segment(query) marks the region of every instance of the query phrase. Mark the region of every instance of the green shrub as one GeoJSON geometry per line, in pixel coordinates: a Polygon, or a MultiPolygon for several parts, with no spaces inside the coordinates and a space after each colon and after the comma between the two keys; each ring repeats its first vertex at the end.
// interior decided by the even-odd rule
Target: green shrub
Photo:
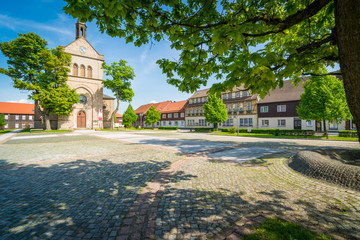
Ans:
{"type": "Polygon", "coordinates": [[[194,129],[196,133],[197,132],[210,132],[215,130],[212,128],[207,127],[205,128],[198,128],[198,127],[194,129]]]}
{"type": "Polygon", "coordinates": [[[237,128],[235,127],[231,127],[233,128],[228,129],[229,132],[233,134],[237,132],[237,128]]]}
{"type": "Polygon", "coordinates": [[[358,137],[357,132],[358,131],[350,130],[342,130],[344,131],[339,131],[339,136],[342,137],[358,137]]]}
{"type": "Polygon", "coordinates": [[[279,129],[275,129],[273,133],[273,135],[278,136],[280,135],[280,130],[279,129]]]}
{"type": "Polygon", "coordinates": [[[162,126],[164,127],[160,127],[157,129],[162,130],[178,130],[179,127],[166,127],[162,126]]]}
{"type": "Polygon", "coordinates": [[[227,128],[223,128],[222,127],[221,132],[229,132],[229,129],[227,128]]]}

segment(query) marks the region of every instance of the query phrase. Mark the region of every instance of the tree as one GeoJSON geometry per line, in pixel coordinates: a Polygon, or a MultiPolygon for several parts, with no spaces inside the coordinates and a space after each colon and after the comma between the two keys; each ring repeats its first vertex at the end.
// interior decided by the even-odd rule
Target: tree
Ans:
{"type": "Polygon", "coordinates": [[[297,107],[297,111],[301,119],[310,120],[323,121],[325,135],[328,139],[328,136],[325,121],[331,122],[335,121],[339,123],[344,120],[352,119],[349,109],[347,105],[346,100],[343,84],[340,80],[333,76],[313,76],[308,81],[304,83],[304,92],[301,96],[301,100],[299,106],[297,107]]]}
{"type": "Polygon", "coordinates": [[[2,129],[6,124],[4,117],[4,114],[0,114],[0,129],[2,129]]]}
{"type": "Polygon", "coordinates": [[[68,77],[69,67],[71,63],[71,55],[64,52],[62,47],[58,47],[54,49],[47,49],[47,42],[37,35],[33,33],[19,34],[19,37],[10,42],[0,43],[0,49],[5,56],[9,58],[7,62],[8,64],[8,69],[0,68],[0,72],[12,78],[14,87],[23,90],[29,91],[29,98],[34,100],[36,111],[40,112],[43,117],[46,130],[51,130],[50,121],[50,114],[69,115],[72,110],[73,104],[79,101],[79,97],[74,90],[70,89],[66,82],[68,77]]]}
{"type": "Polygon", "coordinates": [[[132,106],[131,105],[130,103],[128,107],[126,110],[123,115],[123,123],[126,128],[128,128],[132,126],[132,123],[136,122],[136,121],[138,117],[135,112],[132,106]]]}
{"type": "MultiPolygon", "coordinates": [[[[360,33],[360,22],[357,18],[360,14],[360,2],[356,0],[304,0],[292,1],[274,0],[262,1],[254,0],[232,1],[228,0],[216,1],[193,0],[155,1],[136,0],[130,1],[88,1],[66,0],[69,4],[64,8],[65,12],[84,21],[96,20],[101,32],[107,32],[110,36],[125,37],[127,42],[133,42],[136,46],[166,39],[171,42],[171,47],[181,52],[178,60],[160,59],[158,63],[168,78],[168,83],[176,86],[182,91],[193,92],[202,85],[206,85],[208,79],[213,76],[223,81],[213,85],[211,91],[219,92],[231,89],[244,83],[247,88],[263,97],[278,85],[282,87],[284,79],[293,79],[298,82],[301,75],[318,74],[319,66],[332,66],[336,63],[340,63],[342,77],[349,107],[357,126],[360,126],[360,61],[360,46],[358,37],[360,33]]],[[[360,137],[360,127],[357,128],[360,137]]]]}
{"type": "MultiPolygon", "coordinates": [[[[115,110],[112,112],[111,119],[114,119],[115,114],[119,109],[119,101],[126,101],[131,102],[134,93],[131,87],[131,80],[133,80],[135,76],[133,69],[129,66],[125,65],[128,63],[124,60],[120,59],[118,63],[114,62],[109,66],[104,62],[102,65],[106,76],[111,76],[112,79],[107,79],[103,81],[105,87],[111,90],[114,94],[116,98],[116,102],[117,104],[115,110]]],[[[114,123],[115,122],[111,121],[111,129],[115,128],[114,127],[114,123]]]]}
{"type": "Polygon", "coordinates": [[[152,125],[157,122],[161,119],[161,115],[159,111],[156,111],[154,106],[151,106],[147,112],[146,111],[145,123],[148,125],[152,125]]]}
{"type": "Polygon", "coordinates": [[[204,115],[207,122],[214,123],[214,127],[217,132],[218,129],[218,123],[220,123],[227,120],[228,116],[226,106],[218,95],[214,94],[210,94],[208,98],[208,101],[203,105],[204,111],[204,115]]]}

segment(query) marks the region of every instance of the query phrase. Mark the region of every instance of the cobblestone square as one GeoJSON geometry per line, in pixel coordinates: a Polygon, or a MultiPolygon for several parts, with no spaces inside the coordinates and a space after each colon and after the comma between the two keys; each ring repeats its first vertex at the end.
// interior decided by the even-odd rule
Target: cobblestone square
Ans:
{"type": "Polygon", "coordinates": [[[359,239],[360,225],[360,192],[305,177],[287,166],[288,158],[299,150],[330,147],[357,148],[359,143],[340,142],[308,141],[284,141],[280,140],[216,136],[206,134],[176,133],[150,133],[78,131],[74,134],[36,135],[17,135],[0,146],[0,239],[223,239],[241,235],[256,221],[260,222],[270,216],[276,216],[331,235],[338,239],[359,239]]]}

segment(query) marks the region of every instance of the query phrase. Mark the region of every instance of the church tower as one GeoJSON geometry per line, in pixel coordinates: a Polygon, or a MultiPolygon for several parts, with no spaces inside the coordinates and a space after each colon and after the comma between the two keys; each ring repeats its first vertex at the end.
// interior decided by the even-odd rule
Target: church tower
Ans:
{"type": "Polygon", "coordinates": [[[81,22],[80,22],[79,18],[76,24],[76,39],[77,39],[81,37],[82,37],[86,39],[86,31],[87,27],[85,23],[81,22]]]}

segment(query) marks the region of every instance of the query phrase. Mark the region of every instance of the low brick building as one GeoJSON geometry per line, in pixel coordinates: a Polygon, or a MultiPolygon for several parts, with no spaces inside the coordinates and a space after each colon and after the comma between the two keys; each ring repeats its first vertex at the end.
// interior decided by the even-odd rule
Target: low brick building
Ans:
{"type": "Polygon", "coordinates": [[[4,129],[23,129],[29,127],[33,128],[34,124],[34,104],[19,103],[1,102],[0,103],[0,114],[4,114],[4,118],[6,123],[7,123],[4,127],[4,129]]]}

